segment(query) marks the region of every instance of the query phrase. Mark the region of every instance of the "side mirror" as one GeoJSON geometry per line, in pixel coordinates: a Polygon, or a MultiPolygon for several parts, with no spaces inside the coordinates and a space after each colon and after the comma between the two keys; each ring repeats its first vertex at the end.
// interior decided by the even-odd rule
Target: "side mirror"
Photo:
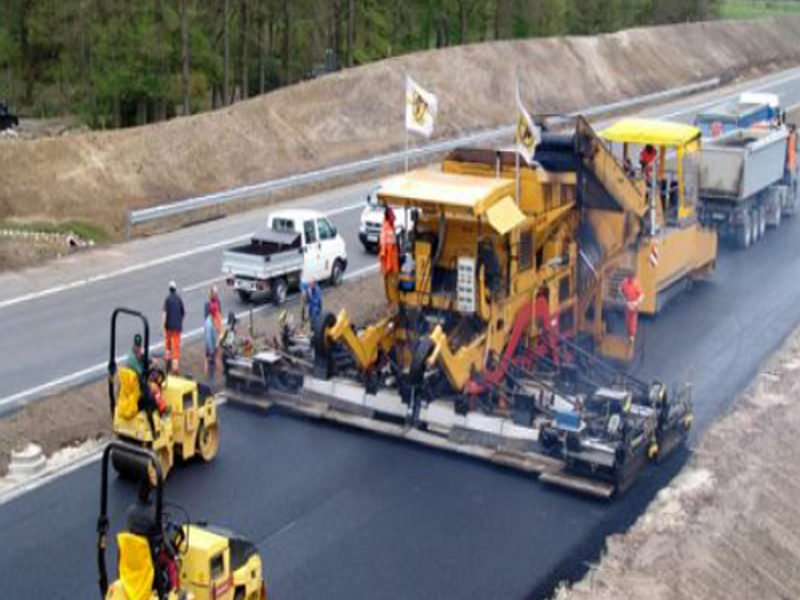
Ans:
{"type": "Polygon", "coordinates": [[[335,226],[331,226],[331,229],[333,237],[336,237],[338,234],[338,230],[335,226]]]}

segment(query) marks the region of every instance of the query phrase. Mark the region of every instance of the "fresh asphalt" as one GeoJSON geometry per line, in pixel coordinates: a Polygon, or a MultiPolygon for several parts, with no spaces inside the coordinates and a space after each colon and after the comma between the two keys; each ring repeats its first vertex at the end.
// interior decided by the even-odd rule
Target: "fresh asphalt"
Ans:
{"type": "MultiPolygon", "coordinates": [[[[573,575],[600,550],[605,535],[625,527],[680,464],[680,456],[645,475],[628,495],[612,503],[596,502],[547,488],[524,476],[479,463],[301,419],[222,408],[222,448],[212,465],[191,464],[169,476],[168,498],[188,508],[193,518],[225,525],[245,533],[260,545],[272,598],[539,598],[562,576],[573,575]]],[[[636,371],[671,382],[692,381],[699,428],[706,427],[754,377],[758,367],[800,322],[800,219],[795,217],[746,253],[723,249],[714,278],[676,300],[657,320],[645,323],[641,340],[643,358],[636,371]]],[[[24,599],[42,596],[73,599],[97,597],[94,537],[100,478],[96,463],[61,478],[0,507],[0,577],[4,597],[24,599]]],[[[143,283],[135,286],[126,275],[0,309],[0,317],[7,324],[5,309],[35,312],[50,301],[65,311],[68,297],[80,305],[95,296],[110,304],[123,297],[156,313],[160,302],[159,280],[178,276],[182,286],[214,277],[218,251],[144,270],[143,283]]],[[[91,316],[84,331],[62,330],[64,349],[76,348],[82,335],[92,334],[102,350],[107,342],[106,316],[111,308],[100,302],[82,313],[91,316]]],[[[118,517],[135,492],[130,485],[114,479],[110,501],[118,517]]],[[[784,105],[800,102],[800,80],[785,83],[784,105]]],[[[7,364],[0,376],[4,395],[42,382],[34,376],[6,391],[7,364]]],[[[9,340],[5,355],[22,363],[33,360],[9,340]]],[[[356,209],[337,222],[345,234],[353,235],[356,209]]],[[[74,363],[77,369],[105,358],[101,352],[74,363]]],[[[371,261],[350,242],[351,257],[371,261]]],[[[33,328],[46,322],[34,317],[26,323],[33,328]]],[[[352,191],[356,203],[364,190],[352,191]]],[[[8,337],[19,340],[24,328],[8,337]]]]}

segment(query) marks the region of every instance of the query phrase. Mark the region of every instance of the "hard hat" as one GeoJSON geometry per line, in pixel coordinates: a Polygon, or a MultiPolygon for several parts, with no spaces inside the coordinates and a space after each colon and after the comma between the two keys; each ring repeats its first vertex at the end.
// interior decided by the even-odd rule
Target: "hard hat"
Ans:
{"type": "Polygon", "coordinates": [[[177,285],[174,279],[169,282],[169,289],[174,291],[175,290],[177,289],[177,285]]]}

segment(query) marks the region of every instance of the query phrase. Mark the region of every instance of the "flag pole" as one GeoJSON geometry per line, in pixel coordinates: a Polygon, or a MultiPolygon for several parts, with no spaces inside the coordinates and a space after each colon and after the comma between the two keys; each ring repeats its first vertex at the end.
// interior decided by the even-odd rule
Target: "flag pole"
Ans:
{"type": "Polygon", "coordinates": [[[403,123],[405,134],[405,142],[404,165],[405,172],[407,175],[409,168],[409,161],[408,157],[409,145],[409,138],[408,125],[406,121],[406,116],[408,109],[408,75],[406,74],[404,91],[403,95],[404,99],[403,106],[403,123]]]}
{"type": "MultiPolygon", "coordinates": [[[[517,205],[520,206],[520,170],[519,141],[517,138],[519,135],[519,122],[520,116],[518,113],[515,131],[515,192],[517,205]]],[[[521,102],[519,82],[519,77],[517,73],[516,80],[516,87],[517,101],[521,102]]],[[[519,113],[519,108],[517,107],[516,112],[519,113]]]]}

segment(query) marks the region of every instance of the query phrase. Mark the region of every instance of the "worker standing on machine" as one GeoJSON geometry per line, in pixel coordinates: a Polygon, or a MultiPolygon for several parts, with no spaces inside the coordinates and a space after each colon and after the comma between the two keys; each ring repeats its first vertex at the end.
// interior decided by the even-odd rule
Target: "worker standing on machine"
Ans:
{"type": "Polygon", "coordinates": [[[548,295],[547,291],[543,289],[537,295],[534,308],[535,314],[535,320],[539,334],[537,348],[537,357],[542,358],[549,357],[557,367],[560,364],[558,338],[558,318],[557,314],[551,314],[549,304],[548,295]]]}
{"type": "Polygon", "coordinates": [[[640,284],[638,280],[632,273],[626,276],[621,285],[621,291],[625,300],[625,319],[627,334],[631,345],[635,344],[635,339],[637,331],[639,307],[644,299],[644,295],[640,284]]]}
{"type": "Polygon", "coordinates": [[[175,373],[179,373],[180,348],[181,336],[185,314],[185,309],[181,298],[177,291],[177,286],[175,281],[171,281],[169,285],[169,292],[163,307],[162,323],[164,331],[165,343],[165,358],[169,371],[175,373]]]}
{"type": "Polygon", "coordinates": [[[134,336],[131,351],[126,360],[126,366],[137,374],[137,376],[141,378],[144,374],[147,367],[144,363],[144,357],[143,340],[141,334],[136,333],[134,336]]]}
{"type": "Polygon", "coordinates": [[[384,277],[386,295],[389,302],[394,303],[398,301],[399,257],[395,224],[395,217],[394,212],[390,206],[386,206],[384,216],[380,237],[380,245],[379,254],[381,270],[384,277]]]}
{"type": "Polygon", "coordinates": [[[658,152],[654,146],[648,143],[642,150],[639,157],[640,167],[646,180],[650,181],[652,174],[652,169],[654,164],[658,157],[658,152]]]}

